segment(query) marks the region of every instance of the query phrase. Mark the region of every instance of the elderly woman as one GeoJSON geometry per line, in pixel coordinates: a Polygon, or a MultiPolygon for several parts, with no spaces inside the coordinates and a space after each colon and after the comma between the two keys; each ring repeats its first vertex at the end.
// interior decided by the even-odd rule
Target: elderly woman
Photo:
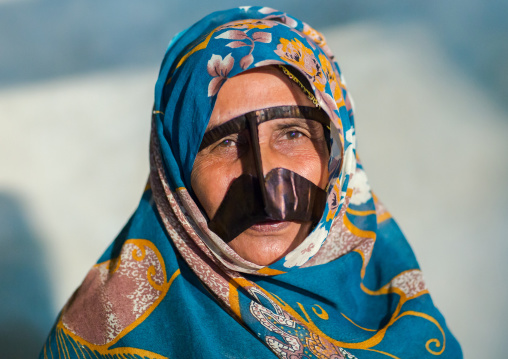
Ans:
{"type": "Polygon", "coordinates": [[[344,80],[324,39],[316,30],[284,13],[269,8],[246,7],[211,14],[173,39],[163,60],[155,92],[150,153],[151,172],[149,182],[136,212],[64,307],[42,351],[40,358],[265,358],[277,356],[281,358],[461,358],[461,349],[433,304],[412,251],[393,219],[369,188],[365,172],[356,155],[353,111],[344,80]]]}

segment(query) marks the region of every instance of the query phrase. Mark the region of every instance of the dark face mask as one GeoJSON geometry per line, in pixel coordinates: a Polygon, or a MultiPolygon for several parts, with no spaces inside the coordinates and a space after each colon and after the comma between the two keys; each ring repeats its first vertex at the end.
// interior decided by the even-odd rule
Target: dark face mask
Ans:
{"type": "Polygon", "coordinates": [[[260,222],[273,221],[311,221],[317,224],[323,213],[326,202],[326,192],[307,179],[292,171],[284,168],[274,168],[264,176],[258,133],[258,126],[268,121],[287,119],[299,119],[307,121],[316,121],[322,125],[325,139],[329,147],[329,119],[327,115],[322,109],[300,106],[278,106],[250,112],[230,120],[219,126],[205,133],[200,147],[200,151],[222,140],[228,136],[236,134],[243,138],[238,147],[239,157],[251,151],[255,166],[256,176],[249,174],[243,174],[232,182],[225,196],[213,218],[208,223],[209,228],[227,243],[231,241],[248,228],[260,222]]]}

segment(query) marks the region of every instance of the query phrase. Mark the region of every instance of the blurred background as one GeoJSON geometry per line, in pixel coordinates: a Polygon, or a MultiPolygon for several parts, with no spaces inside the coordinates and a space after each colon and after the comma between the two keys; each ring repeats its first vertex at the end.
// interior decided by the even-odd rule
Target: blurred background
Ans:
{"type": "MultiPolygon", "coordinates": [[[[0,346],[3,358],[34,358],[37,354],[61,307],[134,211],[148,176],[148,141],[153,90],[163,52],[172,36],[212,11],[242,5],[239,1],[113,0],[0,0],[0,346]]],[[[373,189],[391,211],[414,248],[437,306],[443,313],[451,330],[461,343],[466,357],[505,357],[504,342],[508,324],[508,288],[506,284],[508,245],[508,1],[484,0],[440,1],[334,1],[269,0],[249,2],[284,10],[323,31],[336,56],[355,100],[358,148],[373,189]]]]}

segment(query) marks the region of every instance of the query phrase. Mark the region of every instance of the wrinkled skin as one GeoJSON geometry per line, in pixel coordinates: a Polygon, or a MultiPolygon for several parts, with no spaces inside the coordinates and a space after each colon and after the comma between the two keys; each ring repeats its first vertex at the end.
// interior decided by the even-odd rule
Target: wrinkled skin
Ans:
{"type": "MultiPolygon", "coordinates": [[[[328,180],[328,171],[327,166],[329,155],[322,125],[314,121],[283,119],[264,123],[258,127],[264,175],[275,167],[286,168],[299,174],[324,189],[328,180]]],[[[239,115],[255,110],[274,106],[291,105],[314,106],[299,87],[274,66],[247,71],[227,80],[220,90],[208,125],[207,131],[239,115]]],[[[213,218],[232,181],[243,173],[256,174],[251,148],[242,137],[232,135],[225,138],[199,152],[195,160],[191,176],[191,184],[193,190],[209,218],[213,218]]],[[[267,265],[276,261],[298,246],[311,231],[312,222],[266,222],[254,225],[228,243],[244,259],[259,265],[267,265]]]]}

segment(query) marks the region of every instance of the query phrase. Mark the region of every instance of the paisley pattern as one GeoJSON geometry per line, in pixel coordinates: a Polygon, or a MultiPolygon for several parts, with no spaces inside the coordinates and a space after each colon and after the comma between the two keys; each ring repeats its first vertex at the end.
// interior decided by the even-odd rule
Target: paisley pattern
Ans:
{"type": "Polygon", "coordinates": [[[68,357],[69,348],[73,348],[77,358],[88,358],[87,353],[91,351],[114,357],[118,354],[129,353],[136,353],[146,355],[151,358],[160,358],[158,354],[131,348],[118,348],[110,350],[115,344],[136,327],[154,310],[164,297],[172,283],[179,274],[179,269],[174,273],[169,282],[166,273],[164,262],[160,253],[153,243],[147,240],[131,239],[124,242],[118,257],[99,263],[92,268],[81,285],[71,298],[64,308],[54,330],[54,337],[58,344],[56,348],[48,343],[43,350],[44,357],[68,357]]]}
{"type": "Polygon", "coordinates": [[[344,78],[322,34],[289,15],[271,8],[248,6],[211,14],[173,38],[166,52],[156,85],[150,148],[150,180],[136,212],[63,309],[41,353],[41,358],[225,358],[389,358],[462,358],[460,346],[448,329],[442,316],[433,304],[412,250],[386,208],[370,189],[367,176],[357,156],[353,108],[344,78]],[[249,69],[278,64],[287,66],[307,77],[320,107],[324,109],[331,119],[331,149],[327,203],[322,218],[306,239],[283,258],[267,267],[245,261],[207,227],[207,223],[193,198],[190,179],[193,163],[220,88],[227,79],[249,69]]]}
{"type": "Polygon", "coordinates": [[[97,264],[88,274],[83,283],[68,304],[62,318],[63,327],[72,333],[95,345],[105,345],[118,337],[120,333],[133,323],[157,303],[166,290],[166,274],[164,270],[162,258],[151,242],[139,240],[129,240],[123,245],[121,255],[115,260],[97,264]],[[101,331],[91,331],[82,321],[92,321],[101,326],[101,331]]]}

